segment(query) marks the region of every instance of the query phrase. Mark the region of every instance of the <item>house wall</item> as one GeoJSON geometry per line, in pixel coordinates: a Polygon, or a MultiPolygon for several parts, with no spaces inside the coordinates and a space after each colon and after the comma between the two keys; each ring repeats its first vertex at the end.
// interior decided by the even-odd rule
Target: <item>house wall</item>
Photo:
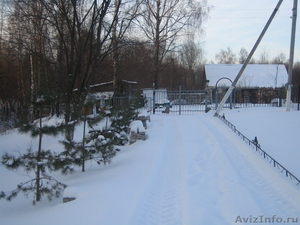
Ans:
{"type": "MultiPolygon", "coordinates": [[[[242,104],[246,103],[261,104],[267,104],[271,103],[272,99],[279,98],[283,99],[286,98],[286,93],[284,88],[235,88],[233,92],[233,103],[238,103],[242,104]]],[[[220,102],[226,93],[228,89],[228,87],[223,87],[218,89],[218,101],[220,102]]],[[[210,90],[211,96],[210,102],[211,100],[211,102],[215,103],[216,99],[216,92],[215,88],[211,88],[210,90]]]]}

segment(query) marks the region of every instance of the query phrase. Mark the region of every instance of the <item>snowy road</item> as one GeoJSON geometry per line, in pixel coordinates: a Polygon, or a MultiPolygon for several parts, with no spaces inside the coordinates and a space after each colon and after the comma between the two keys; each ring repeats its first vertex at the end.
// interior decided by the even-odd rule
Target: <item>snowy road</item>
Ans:
{"type": "MultiPolygon", "coordinates": [[[[117,157],[113,159],[113,163],[105,167],[100,167],[94,164],[87,165],[87,172],[57,177],[68,185],[64,195],[75,194],[76,200],[68,203],[63,204],[60,199],[54,201],[50,204],[46,201],[37,206],[28,207],[29,202],[19,198],[11,203],[0,201],[0,210],[1,224],[8,225],[21,223],[35,225],[59,224],[120,225],[177,225],[208,225],[247,224],[259,221],[265,224],[280,224],[272,222],[279,221],[294,224],[300,224],[300,188],[287,179],[244,143],[221,122],[210,114],[179,116],[152,115],[147,131],[147,139],[124,147],[117,157]]],[[[3,177],[10,172],[2,171],[3,177]]]]}
{"type": "Polygon", "coordinates": [[[196,116],[171,117],[160,117],[158,121],[162,127],[153,127],[147,142],[147,149],[152,148],[156,155],[155,161],[152,165],[149,179],[132,219],[129,224],[229,224],[240,223],[245,218],[256,217],[267,223],[272,216],[281,217],[285,221],[289,217],[296,217],[300,215],[299,192],[282,177],[255,153],[250,149],[226,127],[219,124],[221,122],[213,118],[208,118],[196,116]],[[163,129],[163,132],[155,132],[154,129],[163,129]]]}

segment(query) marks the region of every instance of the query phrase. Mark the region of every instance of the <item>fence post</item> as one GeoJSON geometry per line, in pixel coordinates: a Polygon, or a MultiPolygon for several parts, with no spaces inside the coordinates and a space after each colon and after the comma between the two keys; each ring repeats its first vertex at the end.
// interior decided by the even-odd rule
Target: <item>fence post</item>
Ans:
{"type": "Polygon", "coordinates": [[[230,95],[230,109],[232,109],[233,101],[233,91],[230,95]]]}
{"type": "Polygon", "coordinates": [[[179,115],[181,115],[181,98],[182,98],[181,94],[182,90],[181,91],[182,88],[180,84],[179,89],[179,115]]]}
{"type": "Polygon", "coordinates": [[[300,94],[300,85],[298,85],[298,111],[300,110],[300,105],[299,104],[300,104],[299,100],[300,94]]]}
{"type": "Polygon", "coordinates": [[[215,91],[215,102],[216,100],[215,104],[217,110],[218,107],[218,100],[219,102],[218,97],[218,89],[216,86],[215,91]]]}
{"type": "MultiPolygon", "coordinates": [[[[245,139],[249,142],[249,146],[251,143],[255,144],[256,148],[256,151],[260,150],[259,152],[261,156],[262,154],[264,158],[268,160],[269,159],[271,159],[270,163],[272,163],[272,159],[273,161],[273,166],[276,167],[277,165],[278,169],[282,169],[281,172],[282,174],[285,170],[285,174],[287,178],[289,175],[292,180],[293,178],[298,182],[297,185],[299,185],[300,184],[300,180],[297,178],[289,171],[284,167],[268,154],[263,150],[261,149],[256,136],[255,137],[253,141],[251,141],[236,129],[234,125],[235,131],[238,135],[238,136],[242,137],[243,141],[245,141],[245,139]]],[[[224,118],[222,118],[219,114],[215,115],[220,119],[227,125],[230,127],[229,125],[233,125],[231,123],[224,118]]]]}
{"type": "Polygon", "coordinates": [[[208,96],[206,92],[205,95],[205,113],[209,112],[207,111],[208,107],[208,101],[207,103],[208,98],[207,100],[208,96]]]}
{"type": "Polygon", "coordinates": [[[155,114],[155,84],[153,81],[153,114],[155,114]]]}

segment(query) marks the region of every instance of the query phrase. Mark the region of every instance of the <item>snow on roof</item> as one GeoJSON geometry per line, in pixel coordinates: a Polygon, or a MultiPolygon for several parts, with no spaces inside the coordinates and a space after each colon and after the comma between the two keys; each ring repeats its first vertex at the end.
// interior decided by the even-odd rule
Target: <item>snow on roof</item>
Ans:
{"type": "Polygon", "coordinates": [[[100,100],[104,99],[102,100],[111,99],[113,97],[114,93],[115,92],[109,91],[105,91],[107,92],[97,92],[93,93],[93,94],[96,99],[96,100],[100,100]]]}
{"type": "Polygon", "coordinates": [[[122,80],[122,82],[130,84],[137,84],[137,82],[135,81],[122,80]]]}
{"type": "Polygon", "coordinates": [[[110,82],[106,82],[95,84],[89,86],[91,87],[95,87],[102,86],[110,84],[113,84],[113,81],[108,81],[110,82]]]}
{"type": "MultiPolygon", "coordinates": [[[[91,87],[95,87],[102,86],[110,84],[113,84],[113,81],[108,81],[110,82],[106,82],[95,84],[89,86],[91,87]]],[[[122,80],[121,81],[121,82],[129,84],[136,84],[138,83],[134,81],[122,80]]]]}
{"type": "MultiPolygon", "coordinates": [[[[283,64],[249,64],[246,68],[238,82],[236,86],[243,87],[279,87],[284,86],[287,82],[288,78],[288,74],[286,69],[283,64]]],[[[243,64],[205,64],[206,79],[209,80],[209,85],[214,87],[219,79],[224,77],[229,78],[232,82],[236,78],[243,64]]],[[[228,86],[231,84],[229,80],[224,79],[219,81],[218,86],[228,86]]]]}

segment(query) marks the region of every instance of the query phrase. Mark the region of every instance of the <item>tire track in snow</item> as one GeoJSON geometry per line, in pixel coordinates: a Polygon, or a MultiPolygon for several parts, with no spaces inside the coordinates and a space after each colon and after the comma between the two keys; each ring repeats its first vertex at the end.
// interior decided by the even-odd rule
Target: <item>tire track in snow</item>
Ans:
{"type": "MultiPolygon", "coordinates": [[[[195,118],[195,125],[202,128],[199,137],[202,143],[199,151],[192,164],[194,168],[189,168],[190,174],[190,184],[202,190],[203,194],[198,194],[192,187],[190,195],[194,198],[193,206],[200,201],[199,206],[204,212],[200,215],[191,215],[195,222],[215,222],[210,211],[219,216],[221,220],[230,224],[234,222],[239,215],[246,217],[250,215],[256,216],[263,215],[266,217],[275,215],[282,216],[287,215],[293,217],[299,216],[299,207],[295,204],[297,201],[290,199],[294,197],[299,198],[299,194],[290,185],[281,184],[287,189],[283,190],[278,190],[278,181],[283,181],[277,176],[276,171],[270,170],[269,165],[265,162],[261,162],[260,156],[256,155],[237,137],[226,129],[219,129],[223,127],[218,124],[214,118],[195,118]],[[288,193],[287,190],[291,190],[294,194],[288,193]],[[204,203],[207,207],[202,207],[204,203]],[[241,208],[242,204],[246,206],[241,208]],[[210,196],[208,199],[206,195],[210,196]]],[[[183,138],[189,138],[188,136],[183,138]]]]}
{"type": "MultiPolygon", "coordinates": [[[[281,215],[284,211],[291,216],[299,216],[300,208],[299,202],[300,198],[298,187],[291,183],[275,168],[252,149],[245,145],[234,133],[230,133],[238,142],[242,142],[243,146],[242,150],[236,147],[236,151],[227,151],[226,154],[232,158],[236,159],[234,162],[237,168],[244,168],[238,171],[239,175],[245,177],[252,185],[248,185],[249,192],[256,201],[264,213],[281,215]]],[[[220,131],[225,131],[222,128],[220,131]]],[[[223,128],[225,128],[223,123],[223,128]]]]}
{"type": "Polygon", "coordinates": [[[155,143],[149,142],[155,149],[156,157],[149,174],[149,178],[145,186],[135,210],[131,218],[130,225],[141,224],[223,224],[234,224],[238,216],[244,217],[264,215],[266,218],[275,215],[283,217],[287,216],[294,217],[299,216],[299,206],[295,206],[299,200],[299,192],[294,192],[288,184],[278,184],[279,179],[275,171],[257,155],[243,142],[215,118],[202,115],[195,116],[172,116],[160,117],[163,121],[164,133],[159,142],[155,143]],[[290,189],[292,194],[285,192],[290,189]],[[288,189],[282,191],[283,186],[288,189]]]}
{"type": "Polygon", "coordinates": [[[224,224],[229,224],[233,222],[233,218],[228,218],[227,214],[236,214],[231,202],[224,202],[224,196],[228,196],[231,192],[230,188],[236,177],[236,175],[223,153],[223,144],[215,137],[215,133],[210,130],[209,126],[199,119],[199,116],[190,116],[181,121],[183,137],[185,140],[185,148],[189,150],[186,154],[188,169],[187,168],[189,199],[189,203],[195,208],[189,212],[191,224],[220,224],[220,220],[224,224]],[[193,128],[185,126],[185,123],[191,124],[193,128]],[[229,170],[229,175],[224,172],[229,170]],[[189,131],[190,128],[193,132],[189,131]]]}
{"type": "Polygon", "coordinates": [[[157,151],[159,155],[157,159],[156,168],[153,168],[153,173],[151,178],[149,178],[148,186],[145,190],[140,202],[137,207],[139,215],[133,214],[135,218],[129,224],[141,224],[145,225],[162,224],[172,224],[176,225],[187,224],[185,214],[186,210],[185,197],[185,186],[186,182],[185,177],[185,164],[184,155],[182,147],[182,138],[181,131],[175,119],[172,116],[164,118],[165,122],[164,135],[161,139],[161,143],[157,143],[157,151]]]}
{"type": "MultiPolygon", "coordinates": [[[[226,155],[231,159],[232,163],[234,162],[235,168],[240,168],[243,170],[237,170],[239,176],[244,177],[243,181],[248,184],[247,188],[248,192],[257,203],[263,214],[271,216],[275,214],[279,216],[285,214],[290,217],[294,217],[299,216],[300,212],[300,204],[299,206],[300,198],[298,187],[291,183],[276,169],[274,169],[270,163],[246,145],[234,134],[230,131],[230,136],[238,142],[243,143],[243,148],[239,148],[235,143],[232,143],[235,151],[226,151],[226,155]]],[[[224,132],[226,128],[223,123],[219,132],[224,132]]],[[[212,124],[220,123],[220,121],[215,121],[212,124]]],[[[227,136],[227,142],[230,140],[227,136]]]]}

